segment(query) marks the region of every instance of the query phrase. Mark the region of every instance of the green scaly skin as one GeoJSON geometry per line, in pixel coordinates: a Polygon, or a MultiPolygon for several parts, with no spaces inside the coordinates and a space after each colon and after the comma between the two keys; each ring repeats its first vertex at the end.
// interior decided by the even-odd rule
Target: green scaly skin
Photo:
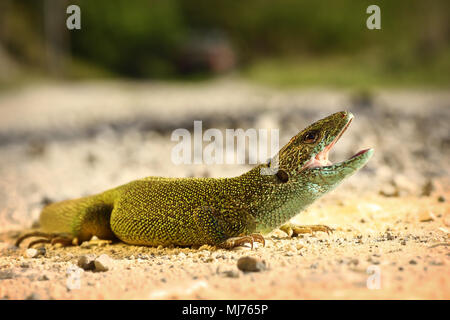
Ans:
{"type": "Polygon", "coordinates": [[[321,152],[332,146],[351,122],[353,115],[348,112],[339,112],[314,123],[296,135],[278,152],[279,162],[278,172],[267,175],[261,174],[261,169],[267,169],[276,162],[274,157],[268,164],[261,164],[241,176],[230,178],[173,178],[151,177],[140,179],[96,195],[51,204],[44,208],[40,217],[40,225],[44,232],[56,234],[66,234],[81,241],[89,240],[94,234],[101,239],[119,239],[126,243],[151,246],[164,245],[190,246],[207,244],[219,246],[236,237],[260,233],[266,233],[281,226],[316,200],[337,186],[346,178],[365,165],[373,153],[372,149],[365,150],[346,161],[327,166],[317,167],[311,165],[315,158],[321,158],[321,152]]]}

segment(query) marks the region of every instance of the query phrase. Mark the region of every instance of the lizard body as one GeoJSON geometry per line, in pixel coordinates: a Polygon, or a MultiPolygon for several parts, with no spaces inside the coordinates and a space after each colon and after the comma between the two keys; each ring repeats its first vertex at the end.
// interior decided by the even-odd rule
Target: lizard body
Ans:
{"type": "Polygon", "coordinates": [[[267,233],[282,225],[317,199],[334,188],[366,163],[373,153],[372,149],[363,150],[351,158],[340,163],[332,164],[328,161],[328,152],[346,129],[353,118],[352,114],[344,111],[336,113],[314,123],[292,138],[269,163],[259,165],[240,176],[231,178],[173,178],[151,177],[140,179],[96,195],[50,204],[43,209],[40,218],[42,231],[52,234],[65,234],[80,241],[88,240],[94,235],[102,239],[119,239],[130,244],[157,246],[158,245],[173,245],[186,246],[207,244],[218,245],[227,244],[229,240],[250,235],[254,233],[267,233]],[[279,166],[270,174],[262,174],[261,170],[272,168],[276,158],[279,166]]]}

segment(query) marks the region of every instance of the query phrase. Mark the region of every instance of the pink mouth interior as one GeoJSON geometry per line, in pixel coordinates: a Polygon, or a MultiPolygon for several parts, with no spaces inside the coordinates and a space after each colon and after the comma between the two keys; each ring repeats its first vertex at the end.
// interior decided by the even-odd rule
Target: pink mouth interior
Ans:
{"type": "MultiPolygon", "coordinates": [[[[332,162],[328,159],[329,153],[329,152],[349,126],[352,120],[351,118],[350,120],[334,140],[313,158],[308,161],[304,166],[305,170],[307,168],[311,168],[323,167],[332,165],[332,162]]],[[[349,159],[351,159],[360,155],[368,151],[370,149],[365,149],[360,151],[354,155],[349,159]]]]}

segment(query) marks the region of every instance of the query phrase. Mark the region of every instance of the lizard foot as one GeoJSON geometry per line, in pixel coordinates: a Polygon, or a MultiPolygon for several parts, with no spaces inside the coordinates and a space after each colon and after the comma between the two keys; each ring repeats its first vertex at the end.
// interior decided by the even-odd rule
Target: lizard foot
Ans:
{"type": "Polygon", "coordinates": [[[89,240],[81,243],[81,247],[90,248],[95,246],[100,247],[102,247],[110,244],[114,241],[110,240],[107,240],[99,239],[96,237],[94,237],[89,240]]]}
{"type": "Polygon", "coordinates": [[[301,234],[319,232],[317,231],[325,232],[328,234],[332,233],[335,230],[325,225],[309,225],[301,226],[290,223],[280,226],[280,230],[284,231],[289,237],[295,237],[301,234]]]}
{"type": "Polygon", "coordinates": [[[242,245],[246,243],[250,243],[252,250],[253,248],[253,244],[254,242],[258,242],[265,246],[265,240],[263,236],[259,234],[252,234],[250,235],[237,237],[233,237],[226,240],[221,244],[219,246],[225,249],[231,249],[242,245]]]}
{"type": "Polygon", "coordinates": [[[48,233],[37,231],[34,232],[31,232],[21,236],[16,241],[15,246],[19,247],[23,240],[33,237],[39,237],[39,239],[32,241],[28,244],[28,248],[30,248],[37,244],[44,243],[56,244],[59,243],[63,246],[78,245],[78,239],[74,238],[67,234],[63,233],[48,233]]]}

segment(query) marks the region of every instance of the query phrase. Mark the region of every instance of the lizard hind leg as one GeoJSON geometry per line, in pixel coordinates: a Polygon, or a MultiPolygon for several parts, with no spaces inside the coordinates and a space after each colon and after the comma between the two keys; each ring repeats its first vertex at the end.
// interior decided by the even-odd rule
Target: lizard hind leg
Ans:
{"type": "MultiPolygon", "coordinates": [[[[39,238],[27,244],[29,248],[37,244],[47,243],[54,244],[59,244],[64,247],[74,245],[78,245],[85,241],[89,241],[94,235],[102,239],[109,239],[103,241],[108,241],[115,238],[111,230],[109,221],[113,205],[104,201],[98,196],[90,196],[82,198],[67,200],[50,204],[43,208],[40,217],[40,225],[41,231],[33,231],[25,234],[17,239],[16,246],[18,246],[26,239],[33,237],[39,238]]],[[[104,240],[95,240],[99,242],[104,240]]]]}
{"type": "Polygon", "coordinates": [[[30,248],[37,244],[44,243],[56,244],[58,243],[63,246],[78,245],[78,238],[72,236],[66,233],[49,233],[38,231],[33,231],[35,232],[30,232],[23,235],[18,238],[15,243],[15,246],[19,247],[24,240],[29,238],[38,237],[39,239],[31,241],[28,245],[28,248],[30,248]]]}
{"type": "Polygon", "coordinates": [[[335,230],[325,225],[304,225],[304,226],[291,223],[287,223],[283,225],[279,228],[279,229],[286,233],[289,237],[295,237],[301,234],[305,234],[307,233],[312,234],[319,231],[324,232],[328,234],[332,233],[335,230]]]}

